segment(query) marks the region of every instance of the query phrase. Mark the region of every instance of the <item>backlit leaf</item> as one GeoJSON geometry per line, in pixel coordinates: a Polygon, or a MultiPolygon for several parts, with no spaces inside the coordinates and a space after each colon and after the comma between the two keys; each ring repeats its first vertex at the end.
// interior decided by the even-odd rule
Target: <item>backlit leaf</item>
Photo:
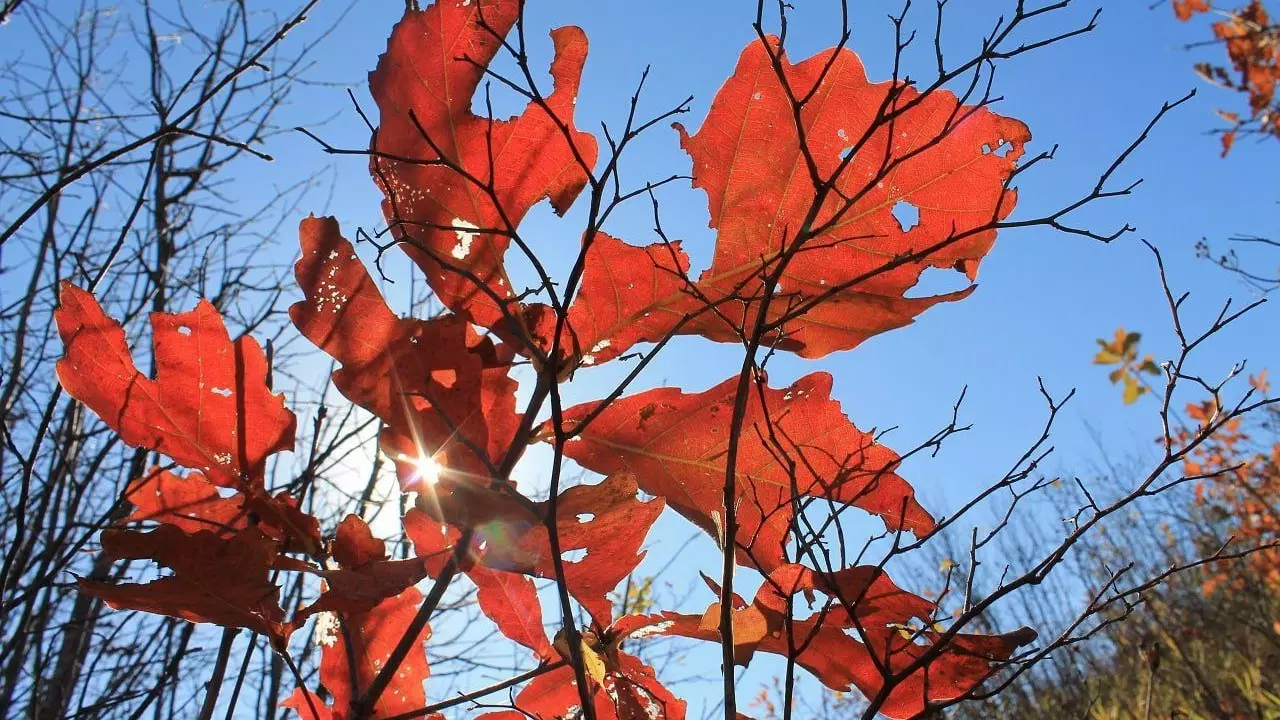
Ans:
{"type": "MultiPolygon", "coordinates": [[[[933,529],[933,520],[914,498],[914,490],[896,473],[899,456],[854,426],[830,397],[831,376],[814,372],[785,389],[749,393],[737,461],[739,497],[737,547],[742,561],[768,572],[782,562],[782,546],[789,531],[793,482],[800,495],[824,498],[861,508],[882,517],[888,526],[923,535],[933,529]],[[794,479],[771,442],[772,436],[796,462],[794,479]]],[[[725,459],[737,382],[736,377],[702,393],[686,394],[674,388],[662,388],[619,399],[601,412],[565,449],[567,455],[590,470],[602,473],[632,472],[641,489],[664,498],[669,505],[715,538],[726,469],[725,459]]],[[[595,402],[565,410],[569,429],[595,409],[595,402]]]]}
{"type": "Polygon", "coordinates": [[[64,282],[55,319],[67,352],[57,365],[58,378],[64,389],[99,415],[129,445],[155,450],[181,465],[204,472],[221,486],[260,488],[264,464],[268,455],[293,448],[296,418],[285,406],[281,395],[271,393],[267,380],[267,360],[259,344],[246,336],[232,343],[218,311],[203,300],[193,312],[175,314],[153,313],[151,319],[157,378],[149,378],[135,367],[122,327],[107,316],[91,294],[64,282]]]}
{"type": "Polygon", "coordinates": [[[508,324],[521,322],[514,291],[503,263],[510,241],[507,224],[515,226],[537,202],[549,198],[557,212],[564,213],[587,182],[586,169],[595,164],[597,151],[594,137],[573,127],[574,107],[587,50],[586,35],[576,26],[552,31],[555,54],[550,71],[554,87],[542,103],[531,102],[519,116],[504,120],[477,116],[471,109],[486,68],[501,50],[500,42],[516,23],[520,0],[442,0],[420,12],[408,11],[393,31],[386,51],[370,78],[370,90],[381,112],[381,123],[373,142],[374,149],[403,159],[371,158],[372,171],[386,198],[383,208],[396,239],[424,272],[441,302],[466,320],[495,330],[504,337],[523,335],[508,324]],[[467,178],[448,167],[407,160],[431,161],[442,158],[467,174],[467,178]]]}

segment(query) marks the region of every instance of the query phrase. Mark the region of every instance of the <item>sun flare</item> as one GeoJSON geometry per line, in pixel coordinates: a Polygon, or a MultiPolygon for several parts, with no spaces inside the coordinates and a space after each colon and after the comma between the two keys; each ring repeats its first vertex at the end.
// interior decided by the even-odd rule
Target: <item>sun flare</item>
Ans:
{"type": "Polygon", "coordinates": [[[433,486],[437,484],[444,469],[438,460],[433,456],[422,454],[410,460],[415,468],[414,474],[416,481],[428,486],[433,486]]]}

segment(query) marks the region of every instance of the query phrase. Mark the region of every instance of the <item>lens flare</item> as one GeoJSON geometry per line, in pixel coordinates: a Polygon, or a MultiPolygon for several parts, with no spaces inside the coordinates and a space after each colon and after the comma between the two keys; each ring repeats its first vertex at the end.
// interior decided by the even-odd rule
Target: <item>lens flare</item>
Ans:
{"type": "Polygon", "coordinates": [[[421,456],[414,459],[415,473],[422,483],[433,486],[437,484],[443,471],[443,467],[433,456],[421,456]]]}

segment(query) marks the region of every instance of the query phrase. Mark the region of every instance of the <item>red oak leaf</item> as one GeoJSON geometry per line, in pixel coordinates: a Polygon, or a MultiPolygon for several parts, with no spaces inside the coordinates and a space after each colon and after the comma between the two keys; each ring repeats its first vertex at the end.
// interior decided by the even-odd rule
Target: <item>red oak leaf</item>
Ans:
{"type": "MultiPolygon", "coordinates": [[[[830,397],[831,376],[814,372],[784,390],[767,389],[749,394],[736,465],[739,491],[737,549],[742,561],[768,572],[781,564],[792,512],[793,482],[798,494],[855,506],[881,516],[890,528],[900,528],[919,535],[931,531],[935,522],[914,498],[914,490],[896,474],[899,456],[854,426],[830,397]],[[795,461],[794,479],[781,459],[785,455],[795,461]]],[[[702,393],[686,394],[674,388],[659,388],[613,402],[566,445],[565,454],[591,471],[608,474],[625,471],[633,472],[642,490],[663,497],[672,508],[718,539],[725,464],[737,379],[732,379],[702,393]]],[[[565,422],[569,428],[595,410],[599,403],[590,403],[565,410],[565,422]]]]}
{"type": "MultiPolygon", "coordinates": [[[[562,667],[538,676],[528,683],[516,696],[514,704],[518,710],[491,712],[477,716],[477,720],[554,720],[581,716],[581,699],[575,684],[575,675],[572,668],[562,667]]],[[[607,719],[615,717],[612,704],[601,692],[593,695],[596,718],[607,719]]]]}
{"type": "Polygon", "coordinates": [[[202,530],[211,531],[225,538],[253,525],[273,539],[283,542],[282,550],[312,553],[321,546],[317,519],[298,508],[296,499],[286,492],[278,493],[273,497],[261,490],[252,490],[247,493],[237,492],[226,497],[218,491],[220,487],[203,474],[193,471],[184,476],[157,467],[144,476],[131,481],[125,491],[125,496],[136,508],[121,524],[132,522],[152,522],[172,525],[190,534],[202,530]]]}
{"type": "Polygon", "coordinates": [[[321,611],[340,611],[348,614],[365,612],[394,596],[426,577],[429,569],[423,559],[387,560],[384,541],[374,537],[367,523],[358,516],[349,513],[339,525],[330,553],[340,566],[335,569],[320,570],[308,565],[291,565],[289,568],[322,576],[328,586],[314,604],[299,611],[293,622],[300,624],[303,618],[321,611]]]}
{"type": "MultiPolygon", "coordinates": [[[[427,513],[432,519],[460,527],[476,528],[483,538],[491,534],[493,540],[504,545],[541,522],[536,505],[522,496],[510,485],[483,485],[472,478],[441,475],[438,479],[420,484],[415,504],[417,508],[427,513]]],[[[406,467],[405,472],[413,472],[413,467],[406,467]]]]}
{"type": "Polygon", "coordinates": [[[477,587],[477,601],[481,611],[495,623],[504,636],[534,651],[540,660],[549,662],[559,659],[547,637],[542,621],[542,609],[533,581],[526,576],[510,572],[496,571],[477,565],[467,571],[468,576],[477,587]]]}
{"type": "MultiPolygon", "coordinates": [[[[431,518],[427,513],[416,507],[408,510],[403,519],[405,533],[413,543],[415,555],[425,561],[429,577],[438,576],[451,555],[461,534],[456,528],[431,518]]],[[[464,558],[463,570],[471,565],[474,558],[470,555],[464,558]]]]}
{"type": "Polygon", "coordinates": [[[358,568],[377,561],[385,560],[385,542],[373,536],[371,529],[363,519],[354,514],[348,514],[339,524],[331,550],[333,558],[342,566],[348,568],[358,568]]]}
{"type": "MultiPolygon", "coordinates": [[[[731,616],[734,627],[735,662],[747,666],[758,645],[784,628],[788,602],[793,602],[797,593],[803,593],[810,608],[813,604],[815,589],[839,600],[842,607],[853,607],[860,624],[865,627],[882,627],[892,624],[903,625],[915,619],[928,621],[935,608],[934,604],[897,587],[881,569],[873,566],[859,566],[847,568],[829,574],[816,572],[800,564],[785,564],[774,570],[760,587],[752,604],[734,611],[731,616]]],[[[715,601],[704,613],[699,624],[699,631],[719,634],[721,605],[715,601]]]]}
{"type": "Polygon", "coordinates": [[[609,683],[613,684],[611,696],[618,696],[617,708],[619,720],[681,720],[685,717],[687,704],[673,696],[657,679],[653,669],[636,658],[621,651],[616,651],[617,664],[608,667],[609,673],[606,680],[606,690],[610,690],[609,683]]]}
{"type": "MultiPolygon", "coordinates": [[[[733,612],[736,662],[746,664],[755,650],[791,657],[830,688],[844,693],[856,688],[869,698],[875,698],[888,687],[881,713],[892,718],[912,718],[923,712],[927,703],[950,700],[964,695],[989,676],[995,663],[1007,659],[1016,648],[1034,640],[1035,633],[1025,628],[1010,634],[989,636],[958,634],[945,640],[927,625],[913,632],[905,629],[911,620],[929,620],[933,604],[899,589],[876,567],[855,567],[827,576],[796,565],[781,566],[761,588],[751,607],[733,612]],[[817,589],[831,598],[808,617],[791,621],[793,637],[786,636],[785,601],[799,591],[810,595],[809,602],[791,600],[794,614],[813,607],[812,591],[817,589]],[[855,609],[853,617],[834,596],[839,595],[855,609]]],[[[669,613],[646,617],[629,616],[619,619],[609,630],[614,642],[660,635],[676,635],[720,643],[718,602],[701,615],[669,613]]]]}
{"type": "MultiPolygon", "coordinates": [[[[579,485],[562,491],[556,508],[559,545],[562,553],[584,549],[587,553],[577,561],[563,561],[566,584],[571,593],[587,610],[599,626],[605,627],[612,618],[612,604],[607,597],[640,563],[646,554],[640,550],[645,538],[666,505],[660,498],[644,502],[638,498],[635,478],[625,473],[613,474],[597,485],[579,485]]],[[[520,542],[520,548],[537,559],[532,572],[540,577],[554,579],[555,574],[546,527],[538,527],[520,542]]]]}
{"type": "Polygon", "coordinates": [[[228,538],[204,529],[189,535],[173,525],[162,525],[148,532],[114,529],[105,530],[102,535],[103,553],[114,559],[152,560],[174,573],[146,583],[102,583],[81,578],[78,582],[81,591],[99,598],[115,609],[124,608],[172,616],[194,622],[206,622],[228,627],[242,627],[264,634],[277,644],[284,642],[289,633],[279,601],[279,588],[270,581],[269,572],[279,554],[278,544],[255,528],[244,529],[228,538]]]}
{"type": "MultiPolygon", "coordinates": [[[[410,625],[422,600],[421,592],[409,587],[398,595],[387,599],[369,611],[345,616],[345,629],[333,613],[323,613],[317,617],[316,641],[322,648],[319,680],[332,697],[332,704],[327,707],[314,695],[300,688],[281,705],[295,709],[303,720],[346,720],[350,715],[351,706],[371,684],[410,625]]],[[[392,717],[426,706],[424,683],[430,673],[423,645],[430,636],[430,628],[424,630],[396,671],[391,682],[365,717],[374,720],[392,717]]]]}
{"type": "MultiPolygon", "coordinates": [[[[767,320],[780,324],[769,340],[809,358],[852,347],[873,335],[902,326],[936,303],[964,298],[973,288],[931,297],[903,297],[928,267],[955,268],[972,280],[996,233],[986,226],[1003,218],[1014,208],[1015,192],[1004,188],[1030,135],[1023,124],[979,108],[961,106],[952,94],[942,91],[925,93],[890,82],[870,84],[858,56],[846,49],[824,51],[796,65],[780,55],[782,73],[796,97],[814,91],[801,118],[804,145],[820,179],[835,177],[834,191],[818,198],[793,118],[792,109],[769,56],[777,41],[752,43],[743,53],[733,75],[719,91],[699,132],[691,137],[678,124],[683,146],[692,156],[694,183],[708,193],[712,227],[719,231],[712,265],[699,277],[698,288],[714,301],[742,296],[721,309],[731,324],[754,323],[760,307],[761,270],[774,270],[787,257],[767,320]],[[900,203],[918,211],[918,221],[906,228],[894,217],[900,203]],[[893,121],[876,120],[882,107],[893,121]],[[804,249],[790,253],[798,236],[804,249]]],[[[722,317],[707,312],[684,330],[729,343],[741,335],[722,317]]]]}
{"type": "MultiPolygon", "coordinates": [[[[639,501],[635,479],[629,473],[618,473],[595,485],[579,485],[562,491],[556,505],[558,541],[561,553],[584,550],[585,556],[573,561],[562,560],[566,585],[571,595],[586,608],[598,625],[604,628],[612,617],[612,604],[606,597],[645,558],[640,549],[649,530],[666,505],[662,500],[639,501]]],[[[484,551],[476,550],[473,557],[490,570],[515,572],[546,579],[556,579],[555,563],[544,518],[551,512],[550,502],[535,503],[532,511],[509,500],[505,494],[486,500],[477,496],[474,501],[483,517],[471,523],[476,533],[476,545],[484,544],[484,551]],[[507,508],[506,512],[495,512],[495,508],[507,508]]],[[[418,554],[439,557],[450,551],[459,534],[443,522],[441,516],[420,505],[405,515],[405,525],[418,554]]],[[[433,495],[425,491],[420,497],[433,495]]]]}
{"type": "Polygon", "coordinates": [[[122,327],[106,315],[91,294],[64,282],[55,319],[67,353],[57,364],[57,375],[64,390],[98,414],[129,445],[154,450],[189,468],[201,470],[219,485],[256,491],[261,489],[266,457],[294,446],[296,418],[284,405],[283,397],[270,392],[267,361],[261,347],[248,336],[232,342],[218,312],[204,300],[192,312],[176,314],[152,313],[156,379],[150,379],[135,367],[122,327]]]}
{"type": "MultiPolygon", "coordinates": [[[[603,678],[590,680],[596,716],[602,720],[685,720],[687,704],[674,696],[657,679],[653,669],[636,658],[614,648],[595,656],[603,665],[603,678]]],[[[576,686],[572,668],[563,667],[539,676],[533,680],[516,696],[514,705],[518,710],[487,713],[478,717],[486,720],[556,720],[581,716],[581,698],[576,686]]],[[[588,648],[586,652],[596,652],[588,648]]]]}
{"type": "Polygon", "coordinates": [[[372,172],[386,197],[383,208],[395,237],[423,271],[442,303],[471,322],[494,330],[504,337],[528,337],[507,323],[522,321],[503,262],[512,232],[532,206],[548,197],[558,213],[564,213],[588,181],[587,170],[596,162],[597,148],[593,136],[573,128],[574,109],[588,40],[578,27],[564,27],[551,32],[555,54],[550,68],[555,90],[541,102],[531,102],[521,115],[504,121],[476,116],[471,109],[481,79],[519,15],[520,0],[442,0],[420,12],[408,11],[392,33],[387,51],[370,77],[370,90],[380,109],[381,124],[372,143],[375,151],[386,155],[372,157],[372,172]]]}
{"type": "Polygon", "coordinates": [[[316,694],[304,688],[299,687],[288,697],[279,703],[279,707],[292,709],[296,712],[300,720],[333,720],[337,717],[328,705],[316,694]]]}
{"type": "Polygon", "coordinates": [[[1179,20],[1186,21],[1197,13],[1202,13],[1209,12],[1212,8],[1207,0],[1174,0],[1173,7],[1176,16],[1179,20]]]}
{"type": "Polygon", "coordinates": [[[290,316],[301,333],[343,365],[334,375],[334,383],[344,395],[387,423],[382,440],[384,451],[405,464],[404,477],[410,481],[427,459],[460,477],[487,477],[508,451],[520,419],[515,410],[515,381],[508,377],[511,351],[479,336],[461,316],[451,315],[425,320],[397,317],[390,309],[349,242],[342,237],[335,219],[310,217],[301,223],[302,256],[294,271],[307,298],[291,307],[290,316]]]}
{"type": "MultiPolygon", "coordinates": [[[[541,606],[533,581],[524,575],[490,568],[473,562],[481,553],[481,545],[501,546],[518,539],[514,537],[502,537],[496,529],[502,525],[495,520],[487,527],[480,528],[473,543],[473,552],[466,558],[463,569],[477,588],[477,601],[482,612],[493,621],[503,635],[532,650],[541,660],[549,661],[557,658],[543,628],[541,606]]],[[[457,529],[432,517],[420,507],[410,508],[404,519],[405,532],[413,542],[415,554],[425,561],[432,576],[437,576],[451,554],[461,534],[457,529]]],[[[527,532],[529,526],[525,525],[518,532],[527,532]]]]}
{"type": "MultiPolygon", "coordinates": [[[[686,309],[696,307],[687,278],[690,261],[678,242],[636,247],[603,233],[597,233],[585,257],[583,274],[578,292],[568,312],[567,323],[561,339],[562,355],[579,359],[582,366],[597,365],[620,356],[638,342],[657,342],[671,334],[683,318],[686,309]]],[[[555,333],[556,317],[548,305],[531,305],[525,310],[530,324],[544,351],[549,351],[555,333]]]]}
{"type": "Polygon", "coordinates": [[[248,527],[248,512],[244,506],[242,494],[224,498],[218,491],[218,486],[202,474],[194,471],[184,476],[158,468],[154,468],[145,475],[131,481],[125,491],[125,496],[135,508],[125,521],[161,523],[174,526],[189,534],[205,530],[226,538],[248,527]]]}

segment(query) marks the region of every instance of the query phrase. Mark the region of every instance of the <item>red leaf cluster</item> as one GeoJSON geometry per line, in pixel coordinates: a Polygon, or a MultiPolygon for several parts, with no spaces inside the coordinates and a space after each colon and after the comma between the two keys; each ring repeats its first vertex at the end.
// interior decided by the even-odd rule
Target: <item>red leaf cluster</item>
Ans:
{"type": "MultiPolygon", "coordinates": [[[[933,625],[934,604],[898,588],[879,567],[857,566],[829,573],[818,573],[807,567],[792,564],[779,566],[769,576],[751,604],[733,609],[735,662],[746,665],[757,650],[793,658],[828,687],[844,693],[856,689],[871,699],[886,691],[888,697],[879,712],[891,717],[914,717],[924,712],[930,702],[941,702],[962,696],[989,675],[992,662],[1008,659],[1015,649],[1033,640],[1036,633],[1026,628],[1006,635],[994,636],[947,633],[933,625]],[[788,607],[796,608],[806,600],[811,609],[815,604],[815,590],[828,597],[808,618],[788,620],[788,607]],[[885,677],[904,674],[903,679],[886,689],[885,677]]],[[[633,616],[620,619],[610,630],[618,639],[675,635],[719,642],[720,603],[715,602],[701,615],[666,613],[647,617],[633,616]]]]}
{"type": "Polygon", "coordinates": [[[172,573],[145,583],[81,583],[113,605],[256,630],[285,650],[290,633],[313,615],[322,652],[320,679],[329,700],[301,688],[285,703],[304,718],[387,717],[424,710],[428,630],[404,640],[434,609],[414,585],[462,571],[476,587],[479,607],[505,637],[529,649],[546,670],[518,691],[515,711],[487,717],[573,718],[589,700],[598,718],[683,720],[685,709],[644,662],[620,650],[622,640],[670,634],[720,643],[718,603],[702,614],[615,617],[609,595],[641,563],[646,535],[667,505],[736,553],[739,564],[767,578],[751,604],[739,599],[732,611],[735,659],[746,665],[757,651],[790,656],[832,689],[885,695],[884,714],[905,718],[970,691],[1031,635],[971,636],[939,628],[932,603],[898,588],[880,568],[857,566],[818,573],[786,552],[807,507],[857,508],[881,518],[890,531],[927,535],[936,525],[898,469],[902,458],[849,420],[831,394],[832,376],[812,373],[781,390],[768,387],[761,371],[748,394],[735,377],[699,394],[668,387],[560,409],[556,387],[582,369],[683,333],[737,343],[755,326],[759,342],[813,359],[907,324],[933,305],[966,297],[974,287],[930,297],[907,296],[928,268],[953,269],[971,281],[1017,197],[1007,185],[1030,134],[1022,124],[940,92],[921,93],[901,82],[870,83],[856,54],[841,48],[792,64],[774,38],[750,44],[696,134],[676,126],[718,236],[710,266],[695,280],[678,241],[638,247],[594,229],[583,234],[566,302],[547,284],[543,304],[516,291],[504,265],[525,214],[545,198],[562,214],[586,188],[597,204],[597,141],[574,125],[574,108],[588,43],[578,27],[553,30],[552,93],[529,92],[524,111],[504,121],[476,114],[480,83],[521,16],[521,0],[442,0],[423,11],[406,11],[369,81],[382,118],[369,154],[392,237],[417,265],[448,313],[429,319],[399,317],[332,218],[304,219],[296,278],[304,298],[289,310],[297,330],[341,365],[332,377],[338,391],[382,421],[379,444],[416,500],[403,522],[416,556],[394,561],[361,517],[346,516],[327,541],[297,498],[265,489],[266,461],[294,444],[295,418],[271,390],[266,355],[248,337],[232,342],[215,309],[203,302],[193,313],[153,316],[156,379],[135,369],[123,332],[84,291],[65,287],[57,322],[68,351],[57,370],[64,386],[131,444],[168,456],[185,474],[161,468],[129,484],[130,522],[153,529],[113,528],[102,539],[112,557],[153,560],[172,573]],[[605,480],[566,488],[538,502],[509,477],[527,444],[540,440],[605,480]],[[589,627],[548,638],[536,580],[552,581],[590,615],[589,627]],[[318,578],[319,597],[287,618],[271,575],[281,570],[318,578]],[[513,367],[527,361],[540,378],[527,416],[518,411],[513,367]],[[724,494],[730,437],[735,435],[735,535],[726,538],[724,494]],[[546,396],[553,396],[553,420],[534,422],[546,396]],[[825,598],[808,618],[794,619],[793,608],[825,598]],[[563,660],[582,657],[588,688],[563,660]],[[791,115],[798,95],[811,98],[797,118],[791,115]],[[898,220],[907,205],[919,218],[898,220]]]}
{"type": "MultiPolygon", "coordinates": [[[[1187,405],[1185,411],[1189,422],[1177,431],[1177,440],[1185,446],[1205,427],[1217,427],[1216,431],[1187,454],[1183,469],[1187,476],[1203,478],[1196,485],[1196,501],[1222,520],[1234,541],[1245,547],[1262,547],[1280,541],[1280,443],[1274,439],[1275,424],[1280,415],[1271,409],[1264,421],[1249,427],[1238,417],[1222,422],[1222,409],[1211,400],[1187,405]]],[[[1280,587],[1280,559],[1275,552],[1260,552],[1248,556],[1243,562],[1268,587],[1280,587]]],[[[1212,573],[1204,588],[1207,594],[1224,587],[1228,591],[1242,589],[1247,580],[1237,567],[1223,564],[1212,573]]],[[[1255,390],[1265,397],[1270,389],[1264,372],[1249,379],[1255,390]]]]}
{"type": "MultiPolygon", "coordinates": [[[[1228,14],[1226,18],[1212,23],[1213,37],[1224,46],[1233,70],[1209,63],[1198,64],[1195,69],[1211,82],[1245,94],[1250,113],[1244,117],[1235,112],[1219,111],[1219,115],[1231,125],[1222,135],[1223,156],[1229,153],[1238,134],[1245,131],[1280,138],[1280,99],[1276,93],[1280,82],[1280,34],[1261,0],[1252,0],[1249,4],[1228,14]]],[[[1198,14],[1211,12],[1215,8],[1206,0],[1175,0],[1173,7],[1178,20],[1188,21],[1198,14]]]]}
{"type": "MultiPolygon", "coordinates": [[[[932,297],[905,297],[927,267],[956,269],[972,279],[995,237],[991,225],[1012,211],[1016,197],[1005,185],[1030,135],[1021,123],[963,104],[947,92],[920,93],[896,83],[869,83],[858,57],[848,50],[830,51],[793,65],[782,55],[784,86],[772,67],[771,48],[759,41],[746,49],[733,75],[718,94],[700,132],[691,136],[677,126],[694,164],[694,184],[706,190],[718,239],[712,264],[695,283],[687,275],[689,260],[677,242],[637,248],[600,233],[587,238],[581,293],[570,310],[561,348],[587,366],[606,361],[640,341],[656,341],[673,334],[699,334],[717,341],[737,342],[743,324],[760,309],[765,291],[760,268],[784,264],[776,281],[781,297],[767,313],[776,345],[810,358],[853,347],[869,337],[904,325],[934,304],[966,297],[970,289],[932,297]],[[792,120],[788,95],[816,86],[800,136],[792,120]],[[893,212],[902,203],[917,209],[919,221],[904,228],[893,212]],[[808,170],[833,179],[830,191],[819,198],[808,170]],[[895,113],[893,123],[873,123],[878,107],[895,113]],[[799,239],[809,246],[801,253],[786,252],[799,239]]],[[[521,217],[541,197],[551,197],[559,212],[582,188],[597,147],[571,126],[572,103],[586,49],[577,28],[556,30],[555,91],[512,120],[489,123],[469,111],[478,80],[516,14],[517,0],[504,0],[486,5],[445,3],[399,24],[370,84],[384,117],[374,141],[373,173],[383,189],[389,225],[447,308],[511,341],[520,352],[551,347],[555,324],[551,307],[521,302],[502,264],[521,217]],[[419,52],[423,36],[449,50],[435,54],[419,52]],[[519,127],[519,142],[504,142],[519,127]]]]}
{"type": "Polygon", "coordinates": [[[309,615],[326,609],[364,612],[422,579],[427,572],[421,560],[390,562],[364,522],[352,515],[339,526],[335,541],[326,549],[316,518],[300,508],[298,500],[287,492],[268,493],[264,480],[267,460],[272,454],[293,447],[296,418],[270,390],[266,355],[250,337],[232,342],[219,314],[206,302],[189,314],[152,314],[155,380],[137,370],[123,330],[86,291],[64,284],[56,320],[67,351],[57,366],[62,387],[97,413],[126,443],[165,455],[188,470],[185,475],[160,467],[129,483],[124,495],[134,510],[101,537],[103,552],[114,559],[151,560],[172,573],[142,582],[112,583],[80,579],[80,588],[114,606],[258,631],[280,648],[309,615]],[[278,570],[303,572],[323,578],[328,587],[315,602],[288,619],[279,603],[280,588],[269,578],[278,570]],[[129,526],[140,523],[153,529],[141,530],[129,526]],[[338,567],[325,567],[330,556],[338,567]]]}

